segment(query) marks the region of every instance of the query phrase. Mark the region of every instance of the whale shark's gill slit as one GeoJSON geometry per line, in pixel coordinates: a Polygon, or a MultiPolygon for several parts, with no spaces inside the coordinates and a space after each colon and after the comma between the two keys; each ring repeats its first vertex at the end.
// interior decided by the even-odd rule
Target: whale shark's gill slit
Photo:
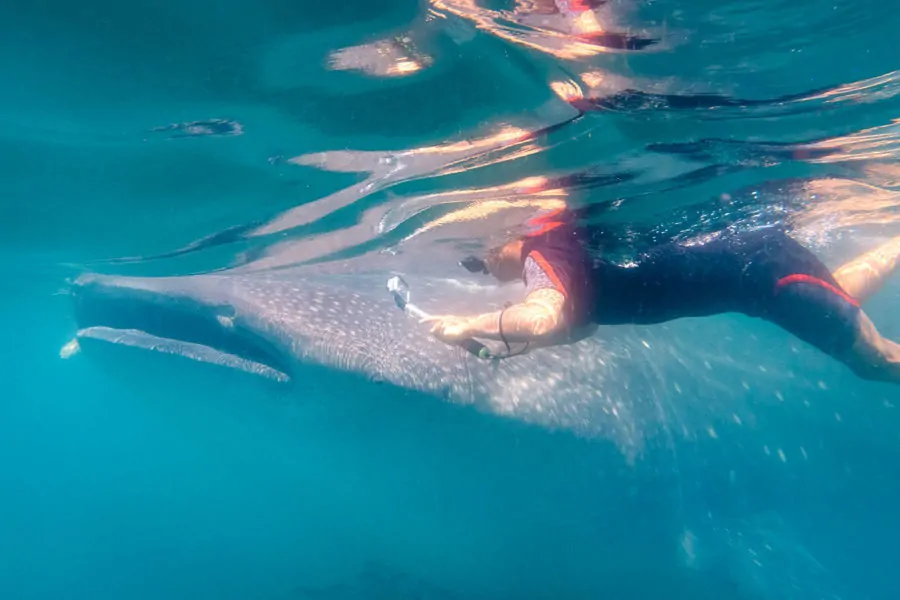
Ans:
{"type": "Polygon", "coordinates": [[[102,326],[96,326],[80,330],[77,335],[80,340],[90,339],[179,356],[200,362],[208,363],[246,372],[284,383],[290,381],[288,375],[269,366],[217,350],[211,347],[184,341],[158,337],[136,329],[121,330],[102,326]]]}
{"type": "Polygon", "coordinates": [[[78,337],[84,337],[86,330],[94,338],[172,354],[180,354],[206,362],[234,366],[239,369],[258,373],[282,381],[288,381],[291,370],[286,360],[275,351],[266,340],[239,325],[232,308],[208,305],[185,298],[163,298],[141,290],[86,284],[76,290],[76,308],[78,324],[83,328],[78,337]],[[180,347],[193,356],[180,352],[180,347]],[[96,332],[103,332],[103,337],[98,337],[96,332]],[[122,332],[130,332],[129,336],[123,336],[122,332]]]}

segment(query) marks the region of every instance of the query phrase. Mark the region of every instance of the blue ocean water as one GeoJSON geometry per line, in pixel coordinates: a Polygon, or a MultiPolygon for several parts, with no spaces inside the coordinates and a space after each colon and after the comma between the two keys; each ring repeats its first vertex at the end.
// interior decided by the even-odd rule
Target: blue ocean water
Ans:
{"type": "MultiPolygon", "coordinates": [[[[244,266],[273,270],[306,262],[332,263],[384,250],[455,260],[440,249],[459,231],[429,238],[427,226],[462,189],[469,200],[510,198],[506,185],[531,177],[559,178],[573,203],[586,208],[625,245],[792,216],[799,236],[832,266],[897,234],[897,65],[892,7],[877,2],[606,2],[595,10],[604,30],[651,43],[574,43],[571,18],[548,2],[466,1],[321,4],[305,1],[200,2],[7,2],[0,6],[0,158],[0,325],[5,334],[0,425],[0,594],[4,598],[896,598],[893,533],[899,529],[896,388],[866,382],[770,325],[733,315],[627,330],[624,339],[650,340],[647,353],[603,383],[619,395],[622,431],[640,431],[628,444],[612,445],[579,405],[500,416],[326,373],[287,390],[191,362],[125,350],[60,359],[60,350],[77,332],[66,283],[84,271],[146,275],[194,274],[244,266]],[[603,100],[599,108],[579,116],[559,92],[573,89],[603,100]],[[629,406],[658,406],[657,427],[630,420],[629,406]]],[[[866,308],[885,335],[900,340],[897,277],[866,308]]],[[[491,236],[491,225],[463,225],[466,236],[491,236]]]]}

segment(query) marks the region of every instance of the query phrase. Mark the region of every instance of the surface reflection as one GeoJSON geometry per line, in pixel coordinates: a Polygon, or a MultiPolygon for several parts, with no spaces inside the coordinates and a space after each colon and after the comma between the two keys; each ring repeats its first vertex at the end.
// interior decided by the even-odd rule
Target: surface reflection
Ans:
{"type": "Polygon", "coordinates": [[[479,31],[503,40],[564,60],[585,58],[606,52],[641,50],[656,43],[656,39],[613,30],[603,24],[610,16],[600,14],[607,2],[595,0],[516,0],[509,10],[494,10],[485,7],[475,0],[430,0],[428,10],[411,28],[386,38],[339,49],[330,53],[327,63],[332,70],[358,71],[377,77],[400,77],[414,74],[433,65],[436,58],[420,47],[432,45],[431,39],[443,30],[459,41],[471,36],[455,24],[447,23],[448,19],[461,19],[479,31]]]}

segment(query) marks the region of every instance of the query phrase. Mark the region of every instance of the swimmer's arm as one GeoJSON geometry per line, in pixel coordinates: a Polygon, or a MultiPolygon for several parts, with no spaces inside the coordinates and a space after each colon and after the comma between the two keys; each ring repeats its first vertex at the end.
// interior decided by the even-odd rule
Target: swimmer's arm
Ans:
{"type": "Polygon", "coordinates": [[[470,320],[467,329],[468,337],[498,340],[505,338],[508,342],[522,342],[537,341],[552,337],[564,328],[564,316],[563,311],[566,299],[558,290],[546,288],[537,290],[528,295],[523,303],[515,304],[502,311],[502,337],[500,327],[501,311],[484,314],[474,317],[470,320]]]}

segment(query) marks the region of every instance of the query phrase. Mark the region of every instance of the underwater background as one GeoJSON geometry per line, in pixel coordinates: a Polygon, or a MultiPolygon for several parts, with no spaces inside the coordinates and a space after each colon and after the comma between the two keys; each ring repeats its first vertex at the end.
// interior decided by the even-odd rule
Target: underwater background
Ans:
{"type": "MultiPolygon", "coordinates": [[[[559,178],[571,198],[625,243],[683,237],[726,225],[794,218],[798,235],[832,266],[898,233],[900,62],[896,50],[897,11],[885,2],[610,0],[595,7],[610,36],[591,44],[570,42],[564,12],[540,2],[470,0],[321,3],[310,0],[71,2],[0,2],[0,329],[3,333],[0,410],[0,597],[13,599],[306,598],[897,598],[895,537],[900,530],[900,453],[896,387],[859,381],[849,371],[766,323],[731,315],[628,330],[674,350],[634,362],[628,390],[607,378],[623,404],[654,402],[662,416],[649,444],[610,444],[575,407],[559,407],[538,419],[497,416],[335,376],[282,389],[196,365],[141,356],[60,358],[60,350],[77,332],[66,284],[85,270],[147,275],[202,273],[248,264],[269,268],[400,249],[455,190],[488,198],[525,177],[559,178]],[[404,151],[488,139],[483,147],[449,151],[444,159],[404,151]],[[604,101],[581,113],[563,97],[589,88],[604,101]],[[490,138],[505,127],[534,134],[490,138]],[[314,207],[297,221],[292,208],[314,207]]],[[[900,278],[894,278],[866,308],[886,336],[900,340],[900,278]]]]}

